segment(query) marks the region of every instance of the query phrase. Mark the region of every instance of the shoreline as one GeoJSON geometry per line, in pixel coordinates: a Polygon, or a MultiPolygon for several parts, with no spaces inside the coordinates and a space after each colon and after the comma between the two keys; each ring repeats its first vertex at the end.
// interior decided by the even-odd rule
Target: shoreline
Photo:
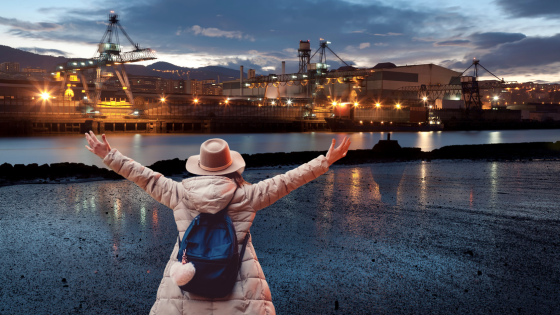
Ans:
{"type": "MultiPolygon", "coordinates": [[[[497,144],[467,145],[456,145],[446,146],[423,153],[420,148],[401,148],[395,140],[382,140],[371,149],[349,150],[346,157],[336,162],[335,165],[357,165],[369,163],[380,163],[410,161],[455,160],[531,161],[536,159],[547,160],[560,160],[560,141],[552,142],[509,143],[497,144]]],[[[46,184],[70,182],[86,182],[104,180],[118,180],[124,178],[109,169],[81,163],[73,163],[65,162],[39,165],[35,163],[26,165],[5,163],[0,165],[0,187],[23,184],[46,184]]],[[[325,155],[327,151],[302,151],[287,153],[283,152],[269,153],[242,154],[246,164],[246,169],[300,165],[309,161],[320,155],[325,155]]],[[[186,160],[176,159],[158,161],[147,167],[166,176],[182,176],[186,178],[192,176],[185,169],[186,160]]]]}

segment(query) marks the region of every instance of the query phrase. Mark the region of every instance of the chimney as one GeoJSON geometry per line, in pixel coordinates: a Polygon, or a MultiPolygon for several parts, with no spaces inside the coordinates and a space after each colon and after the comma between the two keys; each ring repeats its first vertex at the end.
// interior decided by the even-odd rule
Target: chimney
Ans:
{"type": "Polygon", "coordinates": [[[243,96],[243,67],[241,64],[240,69],[240,95],[243,96]]]}
{"type": "Polygon", "coordinates": [[[285,61],[282,61],[282,75],[286,74],[285,73],[285,61]]]}

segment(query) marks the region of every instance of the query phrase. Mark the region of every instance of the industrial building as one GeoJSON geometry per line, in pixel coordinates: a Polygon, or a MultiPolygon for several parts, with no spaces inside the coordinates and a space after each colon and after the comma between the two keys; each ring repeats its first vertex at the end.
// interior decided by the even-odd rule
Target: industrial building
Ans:
{"type": "MultiPolygon", "coordinates": [[[[327,78],[320,84],[299,84],[295,81],[268,85],[251,83],[248,78],[242,83],[242,79],[223,82],[223,95],[231,97],[239,97],[277,99],[315,99],[318,105],[322,103],[354,101],[392,105],[399,102],[403,102],[407,100],[395,93],[399,89],[406,86],[412,86],[448,84],[461,73],[433,64],[397,66],[392,63],[381,63],[372,68],[362,69],[343,67],[337,70],[330,71],[329,74],[335,75],[341,71],[341,77],[327,78]],[[343,79],[351,76],[352,80],[343,79]],[[368,74],[361,75],[364,71],[368,74]],[[355,71],[356,75],[351,75],[355,71]],[[243,83],[243,89],[240,88],[243,83]]],[[[416,97],[410,96],[410,100],[418,101],[416,97]]]]}

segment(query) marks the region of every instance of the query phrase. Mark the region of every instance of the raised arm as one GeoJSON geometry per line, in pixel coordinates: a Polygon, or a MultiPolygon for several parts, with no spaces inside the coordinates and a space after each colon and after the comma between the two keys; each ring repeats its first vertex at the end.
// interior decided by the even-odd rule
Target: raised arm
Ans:
{"type": "Polygon", "coordinates": [[[345,137],[340,146],[335,149],[335,140],[333,139],[331,146],[326,156],[321,155],[313,160],[283,174],[278,175],[272,178],[264,180],[254,185],[246,186],[246,193],[249,200],[251,200],[252,207],[257,211],[267,207],[297,188],[309,182],[325,173],[334,162],[343,157],[346,156],[350,142],[349,138],[345,137]]]}
{"type": "Polygon", "coordinates": [[[154,198],[157,201],[172,209],[176,206],[183,197],[184,189],[181,184],[163,176],[162,174],[155,172],[148,168],[123,155],[116,149],[111,149],[105,135],[102,135],[103,143],[99,141],[92,131],[88,135],[86,132],[86,138],[90,146],[85,145],[88,150],[103,159],[103,163],[120,175],[132,181],[154,198]]]}

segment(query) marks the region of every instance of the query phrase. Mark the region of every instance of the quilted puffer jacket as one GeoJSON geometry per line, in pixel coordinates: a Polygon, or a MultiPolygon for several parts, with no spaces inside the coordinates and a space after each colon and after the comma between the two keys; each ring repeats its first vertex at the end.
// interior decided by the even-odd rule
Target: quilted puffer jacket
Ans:
{"type": "MultiPolygon", "coordinates": [[[[117,173],[134,182],[159,202],[172,209],[179,234],[181,238],[193,219],[200,213],[216,213],[227,206],[227,212],[233,222],[240,245],[239,249],[251,226],[257,211],[270,205],[297,188],[325,173],[329,166],[326,158],[322,155],[307,163],[285,173],[252,185],[244,185],[238,190],[233,180],[223,176],[202,176],[186,179],[181,182],[177,182],[147,168],[120,153],[113,148],[102,161],[117,173]]],[[[275,314],[270,291],[250,238],[248,242],[236,283],[231,294],[223,298],[207,298],[183,291],[170,279],[170,269],[173,263],[177,261],[178,243],[176,242],[163,274],[163,278],[158,289],[156,300],[149,314],[179,315],[194,314],[230,315],[235,314],[275,314]]]]}

